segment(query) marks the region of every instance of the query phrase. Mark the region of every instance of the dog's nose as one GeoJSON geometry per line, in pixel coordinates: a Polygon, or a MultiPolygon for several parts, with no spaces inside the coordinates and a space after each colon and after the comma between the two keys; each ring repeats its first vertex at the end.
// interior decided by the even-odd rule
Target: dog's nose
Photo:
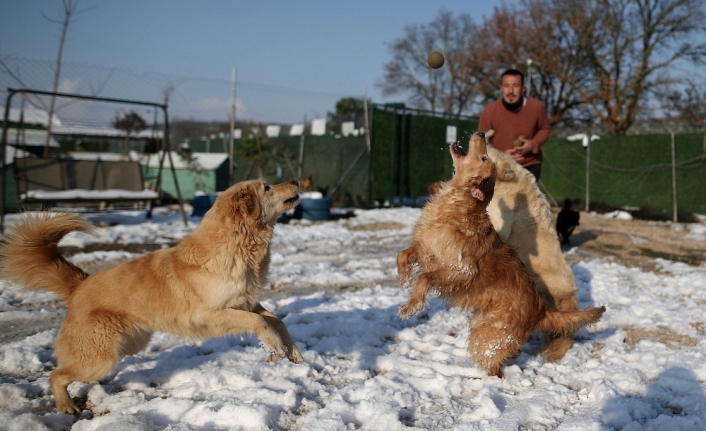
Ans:
{"type": "Polygon", "coordinates": [[[295,180],[290,182],[292,183],[291,184],[296,186],[299,187],[299,182],[295,180]]]}

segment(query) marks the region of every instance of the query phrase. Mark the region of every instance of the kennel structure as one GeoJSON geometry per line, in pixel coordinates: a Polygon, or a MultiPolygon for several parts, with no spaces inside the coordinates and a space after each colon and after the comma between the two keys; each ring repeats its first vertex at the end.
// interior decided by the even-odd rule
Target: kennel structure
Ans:
{"type": "MultiPolygon", "coordinates": [[[[52,159],[45,157],[18,157],[27,156],[26,143],[19,139],[11,145],[8,132],[13,124],[17,131],[24,131],[24,115],[20,114],[19,121],[14,124],[10,119],[10,113],[15,109],[23,109],[27,105],[44,103],[47,98],[54,98],[65,102],[65,106],[73,107],[75,111],[80,111],[81,102],[91,103],[88,110],[84,104],[82,115],[87,116],[99,113],[102,108],[109,115],[114,115],[117,109],[147,107],[153,115],[152,131],[161,125],[161,134],[160,145],[162,152],[158,173],[154,179],[154,185],[148,188],[141,184],[143,191],[150,189],[159,197],[161,193],[162,176],[164,175],[164,158],[170,155],[169,130],[168,105],[145,101],[102,97],[27,89],[8,88],[3,119],[0,153],[3,174],[0,178],[0,231],[4,231],[4,216],[7,211],[8,195],[8,171],[15,171],[15,185],[18,192],[14,197],[21,202],[33,192],[34,198],[32,202],[46,204],[70,200],[77,203],[83,200],[79,197],[89,191],[90,198],[83,201],[95,201],[115,202],[140,200],[129,194],[120,198],[115,191],[120,189],[120,181],[111,184],[109,189],[105,180],[105,172],[100,167],[100,160],[90,169],[79,175],[75,168],[83,160],[73,160],[65,154],[60,154],[52,159]],[[32,176],[18,177],[16,168],[23,159],[30,160],[32,176]],[[13,108],[13,100],[16,95],[22,95],[18,108],[13,108]],[[53,175],[43,175],[42,171],[44,167],[51,170],[53,175]],[[54,181],[46,181],[50,177],[54,177],[54,181]],[[37,159],[46,159],[44,164],[37,159]],[[7,160],[11,154],[12,160],[7,160]]],[[[186,226],[187,221],[175,173],[172,168],[172,174],[176,188],[183,220],[186,226]]],[[[126,132],[126,144],[129,144],[129,132],[126,132]]],[[[137,163],[127,159],[124,163],[137,163]]],[[[152,215],[150,205],[147,214],[152,215]]]]}

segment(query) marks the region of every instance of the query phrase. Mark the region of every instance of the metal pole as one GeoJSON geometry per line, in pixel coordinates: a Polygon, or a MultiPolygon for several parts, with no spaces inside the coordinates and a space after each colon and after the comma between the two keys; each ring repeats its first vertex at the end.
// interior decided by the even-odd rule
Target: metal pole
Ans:
{"type": "Polygon", "coordinates": [[[531,69],[532,61],[531,59],[527,59],[528,74],[527,79],[527,94],[528,98],[530,96],[531,88],[531,69]]]}
{"type": "Polygon", "coordinates": [[[672,170],[672,185],[673,207],[673,221],[676,222],[678,221],[677,197],[676,176],[675,146],[675,137],[674,133],[671,133],[671,148],[672,170]]]}
{"type": "Polygon", "coordinates": [[[229,164],[229,185],[233,185],[234,171],[234,132],[235,126],[236,104],[236,76],[237,72],[235,67],[232,70],[232,103],[231,110],[230,133],[229,156],[230,161],[229,164]]]}
{"type": "Polygon", "coordinates": [[[371,143],[370,132],[369,122],[368,105],[367,92],[367,88],[364,87],[363,92],[363,99],[364,119],[365,125],[366,143],[366,147],[369,152],[370,150],[371,143]]]}
{"type": "Polygon", "coordinates": [[[585,199],[585,211],[588,212],[589,210],[589,203],[590,195],[589,191],[590,187],[590,146],[591,148],[590,136],[586,148],[587,151],[586,156],[586,176],[585,199]]]}
{"type": "Polygon", "coordinates": [[[162,107],[165,120],[164,119],[163,140],[163,146],[166,146],[165,151],[168,156],[175,188],[183,221],[185,226],[188,226],[187,218],[184,207],[184,200],[181,193],[175,168],[171,153],[171,145],[168,115],[168,105],[165,103],[162,107]]]}
{"type": "Polygon", "coordinates": [[[6,167],[7,141],[7,133],[9,125],[9,119],[11,100],[15,93],[13,89],[8,89],[8,96],[6,101],[2,134],[2,140],[0,148],[0,157],[2,157],[2,169],[0,181],[1,181],[0,192],[2,195],[0,198],[0,233],[4,232],[4,217],[6,209],[6,179],[7,171],[6,167]]]}
{"type": "Polygon", "coordinates": [[[301,180],[303,173],[303,157],[305,141],[306,119],[306,115],[304,115],[303,122],[303,126],[302,133],[300,139],[300,143],[298,159],[298,176],[301,180]]]}

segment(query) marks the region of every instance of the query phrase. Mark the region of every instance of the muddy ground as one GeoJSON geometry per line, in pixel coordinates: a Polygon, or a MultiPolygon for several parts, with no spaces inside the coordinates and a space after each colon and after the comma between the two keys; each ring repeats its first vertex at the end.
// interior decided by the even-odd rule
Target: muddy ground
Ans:
{"type": "Polygon", "coordinates": [[[660,271],[655,264],[655,258],[662,258],[686,263],[693,266],[706,266],[706,242],[701,235],[697,235],[684,224],[659,221],[634,220],[621,220],[594,213],[581,212],[580,224],[573,233],[568,246],[562,246],[563,251],[568,251],[573,247],[577,247],[564,255],[570,264],[582,261],[598,258],[610,259],[627,267],[638,267],[645,271],[660,271]]]}

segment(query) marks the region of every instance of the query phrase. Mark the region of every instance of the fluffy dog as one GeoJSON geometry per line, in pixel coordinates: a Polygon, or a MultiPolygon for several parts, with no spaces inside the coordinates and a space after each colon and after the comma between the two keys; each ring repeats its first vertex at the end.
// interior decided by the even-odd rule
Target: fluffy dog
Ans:
{"type": "Polygon", "coordinates": [[[557,216],[556,227],[561,243],[565,245],[569,243],[569,239],[573,232],[575,227],[579,225],[580,217],[580,212],[571,209],[571,200],[567,198],[564,202],[564,206],[557,216]]]}
{"type": "Polygon", "coordinates": [[[397,259],[398,273],[404,286],[414,285],[409,300],[399,308],[399,316],[407,318],[421,311],[426,302],[426,295],[431,291],[437,291],[450,304],[471,310],[469,350],[472,358],[490,375],[502,377],[501,367],[508,359],[517,356],[532,331],[537,329],[559,333],[572,333],[582,326],[597,322],[605,311],[605,307],[569,312],[554,311],[545,307],[532,279],[515,250],[501,240],[490,219],[486,209],[493,196],[497,173],[495,165],[487,154],[484,134],[477,133],[472,136],[468,156],[464,153],[458,143],[451,145],[451,151],[455,174],[429,202],[424,208],[415,228],[411,247],[400,252],[397,259]],[[413,284],[413,276],[416,269],[421,272],[413,284]]]}
{"type": "MultiPolygon", "coordinates": [[[[573,273],[563,256],[554,224],[550,205],[545,196],[540,190],[533,175],[504,153],[488,144],[487,149],[488,155],[496,165],[498,174],[493,197],[487,208],[492,223],[503,241],[509,243],[516,251],[533,279],[544,304],[548,309],[564,311],[578,311],[578,304],[576,296],[577,288],[573,273]]],[[[561,359],[572,345],[572,333],[541,333],[546,345],[543,354],[547,360],[554,361],[561,359]]],[[[486,138],[493,135],[493,129],[485,132],[486,138]]]]}
{"type": "Polygon", "coordinates": [[[276,218],[299,203],[298,182],[270,185],[260,181],[237,183],[221,194],[195,230],[174,247],[157,251],[106,270],[89,275],[63,258],[57,251],[58,242],[70,231],[92,232],[93,227],[76,215],[43,213],[27,216],[11,227],[0,250],[0,276],[18,283],[29,289],[51,290],[68,303],[68,312],[54,344],[59,366],[50,374],[50,385],[59,412],[81,413],[70,396],[66,387],[73,381],[94,382],[107,375],[123,356],[134,354],[145,348],[153,331],[161,331],[184,337],[204,339],[246,332],[258,336],[270,354],[270,360],[284,355],[293,363],[301,363],[303,358],[283,323],[260,305],[257,298],[261,285],[265,282],[270,262],[270,245],[276,218]]]}

